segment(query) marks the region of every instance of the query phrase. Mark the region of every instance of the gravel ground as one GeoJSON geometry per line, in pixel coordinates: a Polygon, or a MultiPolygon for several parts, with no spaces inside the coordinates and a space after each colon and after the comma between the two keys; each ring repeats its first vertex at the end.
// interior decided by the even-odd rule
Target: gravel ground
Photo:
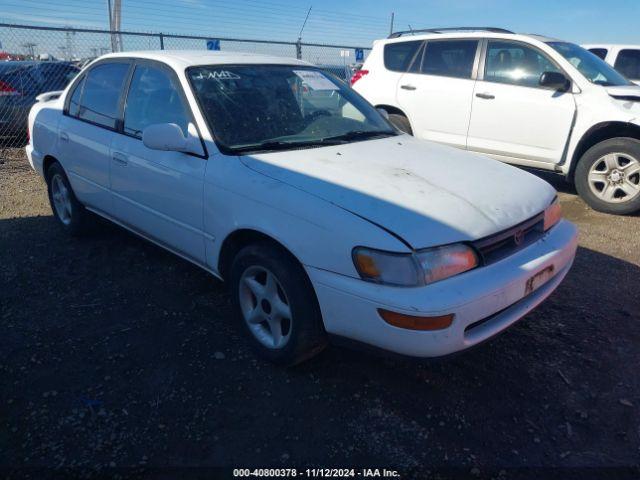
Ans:
{"type": "Polygon", "coordinates": [[[382,466],[399,468],[406,478],[432,470],[482,478],[513,478],[533,472],[534,478],[567,478],[571,474],[637,478],[640,461],[640,217],[614,217],[592,212],[563,182],[550,178],[559,189],[565,215],[580,226],[581,244],[572,272],[547,302],[499,338],[472,351],[448,360],[427,362],[383,357],[333,346],[308,363],[292,369],[280,369],[256,359],[234,325],[225,286],[192,265],[104,221],[87,238],[68,239],[56,225],[47,202],[44,185],[19,152],[5,150],[0,161],[0,397],[0,470],[40,478],[54,466],[65,472],[143,474],[174,466],[180,477],[210,466],[382,466]]]}

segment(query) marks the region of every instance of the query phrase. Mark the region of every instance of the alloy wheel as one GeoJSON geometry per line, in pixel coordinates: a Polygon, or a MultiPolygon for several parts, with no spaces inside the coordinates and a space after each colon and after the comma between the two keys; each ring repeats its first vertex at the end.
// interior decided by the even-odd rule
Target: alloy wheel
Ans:
{"type": "Polygon", "coordinates": [[[242,315],[250,331],[261,344],[270,349],[280,349],[286,345],[291,335],[292,315],[289,301],[283,287],[272,272],[261,266],[251,266],[245,270],[240,279],[238,296],[242,315]]]}
{"type": "Polygon", "coordinates": [[[51,181],[51,191],[55,212],[61,222],[65,225],[70,225],[72,218],[72,208],[71,195],[69,190],[65,185],[64,181],[61,175],[57,173],[53,177],[51,181]]]}
{"type": "Polygon", "coordinates": [[[610,153],[599,158],[591,167],[588,174],[588,183],[592,193],[602,200],[611,203],[621,203],[630,201],[640,193],[640,161],[631,155],[623,153],[610,153]]]}

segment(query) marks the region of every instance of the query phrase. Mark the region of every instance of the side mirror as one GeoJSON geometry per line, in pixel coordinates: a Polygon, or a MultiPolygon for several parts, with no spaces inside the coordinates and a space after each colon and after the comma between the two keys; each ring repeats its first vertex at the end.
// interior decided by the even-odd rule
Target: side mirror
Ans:
{"type": "MultiPolygon", "coordinates": [[[[149,125],[143,130],[142,137],[143,144],[149,149],[167,151],[172,151],[202,155],[203,153],[201,144],[198,138],[190,132],[189,136],[184,135],[181,129],[178,125],[171,123],[149,125]]],[[[190,123],[188,131],[191,131],[193,127],[190,123]]]]}
{"type": "Polygon", "coordinates": [[[557,72],[548,71],[541,74],[539,81],[539,85],[546,88],[558,91],[568,91],[571,85],[570,81],[563,73],[557,72]]]}
{"type": "Polygon", "coordinates": [[[386,119],[388,120],[389,119],[389,115],[387,111],[385,109],[381,108],[377,108],[376,110],[386,119]]]}

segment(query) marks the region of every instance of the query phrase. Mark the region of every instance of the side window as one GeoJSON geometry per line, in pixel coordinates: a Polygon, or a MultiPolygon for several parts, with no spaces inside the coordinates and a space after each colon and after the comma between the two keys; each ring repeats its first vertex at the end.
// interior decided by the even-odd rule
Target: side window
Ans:
{"type": "Polygon", "coordinates": [[[509,84],[528,87],[538,87],[540,75],[545,72],[549,71],[562,73],[560,69],[547,57],[536,49],[520,43],[500,41],[489,41],[487,49],[485,71],[484,77],[485,81],[509,84]]]}
{"type": "Polygon", "coordinates": [[[125,109],[124,128],[125,133],[138,137],[142,136],[143,129],[150,125],[164,123],[173,123],[179,126],[186,136],[187,128],[190,121],[189,109],[185,106],[180,92],[181,86],[176,84],[173,76],[161,69],[147,66],[137,66],[130,85],[125,109]]]}
{"type": "Polygon", "coordinates": [[[74,88],[72,95],[71,95],[68,107],[68,113],[70,116],[77,117],[79,116],[80,108],[80,99],[85,81],[85,76],[74,88]]]}
{"type": "Polygon", "coordinates": [[[615,68],[629,79],[633,79],[635,80],[640,79],[640,50],[634,49],[625,49],[620,51],[615,63],[615,68]]]}
{"type": "Polygon", "coordinates": [[[606,58],[608,51],[607,49],[601,48],[591,48],[593,49],[589,49],[589,51],[603,60],[606,58]]]}
{"type": "Polygon", "coordinates": [[[82,97],[79,118],[110,128],[115,128],[118,115],[119,100],[123,85],[130,65],[126,63],[106,63],[92,68],[86,76],[82,97]]]}
{"type": "Polygon", "coordinates": [[[445,76],[450,77],[471,79],[471,77],[478,44],[477,40],[427,41],[421,70],[423,74],[445,76]]]}
{"type": "Polygon", "coordinates": [[[421,41],[408,41],[406,42],[401,42],[391,43],[384,46],[384,62],[385,66],[388,70],[400,72],[405,72],[407,71],[414,56],[423,42],[421,41]]]}

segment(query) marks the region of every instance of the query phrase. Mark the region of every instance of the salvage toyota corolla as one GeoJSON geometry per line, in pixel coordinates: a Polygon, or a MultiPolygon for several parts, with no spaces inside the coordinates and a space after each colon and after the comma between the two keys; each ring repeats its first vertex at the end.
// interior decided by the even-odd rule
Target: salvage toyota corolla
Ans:
{"type": "Polygon", "coordinates": [[[61,226],[74,235],[83,231],[92,212],[110,220],[196,264],[229,283],[239,323],[262,356],[281,364],[294,364],[320,351],[330,336],[344,337],[391,351],[419,357],[442,356],[478,344],[507,328],[545,299],[563,279],[573,262],[577,243],[576,227],[562,218],[555,190],[537,177],[501,163],[401,134],[373,107],[337,79],[305,62],[282,58],[215,52],[114,53],[100,58],[85,68],[65,91],[42,94],[30,114],[28,156],[33,168],[46,179],[52,209],[61,226]]]}

